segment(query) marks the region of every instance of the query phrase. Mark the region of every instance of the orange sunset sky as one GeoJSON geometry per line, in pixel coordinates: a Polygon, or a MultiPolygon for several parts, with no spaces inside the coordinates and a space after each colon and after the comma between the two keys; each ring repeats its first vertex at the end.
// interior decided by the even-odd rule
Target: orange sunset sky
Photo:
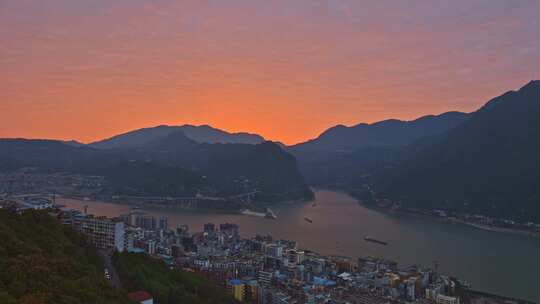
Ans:
{"type": "Polygon", "coordinates": [[[348,125],[391,118],[407,119],[451,110],[472,111],[491,98],[508,90],[518,88],[533,78],[540,78],[540,1],[465,0],[461,1],[314,1],[201,0],[193,1],[163,0],[0,0],[0,137],[16,137],[70,139],[88,142],[138,128],[164,124],[207,124],[230,131],[247,131],[290,144],[314,137],[327,128],[336,124],[348,125]]]}

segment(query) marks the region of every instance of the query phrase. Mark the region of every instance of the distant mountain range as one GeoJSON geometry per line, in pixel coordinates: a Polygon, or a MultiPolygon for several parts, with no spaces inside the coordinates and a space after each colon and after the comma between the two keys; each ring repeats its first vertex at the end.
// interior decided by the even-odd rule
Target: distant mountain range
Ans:
{"type": "Polygon", "coordinates": [[[489,214],[503,214],[524,218],[531,217],[540,218],[540,81],[532,81],[518,91],[510,91],[492,100],[474,113],[449,112],[438,115],[429,115],[410,121],[390,120],[348,127],[341,125],[330,128],[313,140],[287,147],[277,143],[266,142],[262,136],[248,133],[231,133],[207,126],[161,126],[136,130],[86,145],[73,141],[26,140],[12,139],[0,140],[0,170],[11,170],[27,166],[36,166],[52,170],[68,170],[109,176],[120,191],[136,191],[127,181],[137,184],[132,177],[146,174],[149,186],[145,191],[153,193],[190,191],[211,185],[222,193],[237,193],[242,191],[239,181],[250,180],[252,188],[262,189],[271,201],[312,197],[302,175],[313,185],[331,186],[355,193],[367,186],[377,196],[391,199],[412,207],[467,210],[489,214]],[[173,181],[165,190],[149,180],[165,171],[172,181],[181,180],[180,186],[173,181]],[[131,178],[124,178],[123,172],[129,172],[131,178]]]}
{"type": "Polygon", "coordinates": [[[298,159],[300,168],[307,180],[314,185],[331,185],[341,187],[346,187],[350,184],[357,184],[361,182],[365,174],[371,174],[376,170],[392,165],[408,153],[404,148],[418,140],[432,138],[447,131],[464,122],[470,115],[465,113],[455,112],[449,112],[438,115],[425,116],[412,121],[387,120],[370,124],[360,124],[350,127],[339,125],[328,129],[315,139],[286,148],[292,154],[298,159]]]}
{"type": "Polygon", "coordinates": [[[318,153],[344,153],[349,152],[363,148],[374,147],[402,146],[407,145],[421,138],[442,133],[464,122],[469,116],[469,114],[458,112],[448,112],[436,116],[432,115],[425,116],[412,121],[403,121],[394,119],[381,121],[371,124],[364,123],[349,127],[338,125],[325,131],[315,139],[299,144],[290,147],[289,149],[296,155],[318,153]]]}
{"type": "Polygon", "coordinates": [[[99,149],[89,146],[50,140],[0,139],[0,171],[12,171],[23,168],[32,168],[41,172],[67,172],[88,175],[98,175],[107,177],[108,184],[103,194],[146,196],[194,196],[199,190],[217,196],[227,196],[256,191],[258,200],[267,202],[288,200],[309,199],[313,195],[299,171],[294,157],[286,152],[277,144],[270,142],[264,142],[257,144],[243,144],[199,143],[187,137],[181,129],[162,137],[158,137],[136,146],[123,146],[116,148],[99,149]]]}
{"type": "Polygon", "coordinates": [[[159,139],[164,138],[175,132],[182,131],[186,137],[198,143],[229,143],[252,144],[259,144],[266,140],[259,135],[247,133],[231,133],[211,127],[207,125],[197,126],[190,125],[172,126],[161,125],[156,127],[146,128],[136,130],[122,134],[103,140],[95,142],[89,144],[90,147],[101,149],[122,148],[129,148],[140,147],[146,144],[159,139]]]}

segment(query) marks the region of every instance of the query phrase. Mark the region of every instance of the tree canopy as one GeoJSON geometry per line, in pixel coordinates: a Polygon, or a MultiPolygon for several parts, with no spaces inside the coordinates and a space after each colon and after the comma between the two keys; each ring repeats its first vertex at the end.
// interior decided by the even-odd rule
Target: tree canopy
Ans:
{"type": "Polygon", "coordinates": [[[42,211],[27,211],[17,215],[5,209],[0,209],[0,271],[0,303],[7,304],[22,303],[65,304],[89,303],[130,303],[125,292],[111,287],[104,277],[103,266],[101,261],[94,248],[87,243],[84,237],[69,227],[63,226],[53,217],[42,211]]]}
{"type": "Polygon", "coordinates": [[[126,252],[113,255],[113,261],[125,288],[132,291],[141,290],[145,290],[152,294],[156,302],[164,304],[181,303],[196,303],[204,304],[235,303],[231,295],[227,294],[226,291],[213,284],[205,278],[196,274],[175,269],[172,269],[162,261],[157,259],[153,259],[141,254],[127,253],[126,252]]]}

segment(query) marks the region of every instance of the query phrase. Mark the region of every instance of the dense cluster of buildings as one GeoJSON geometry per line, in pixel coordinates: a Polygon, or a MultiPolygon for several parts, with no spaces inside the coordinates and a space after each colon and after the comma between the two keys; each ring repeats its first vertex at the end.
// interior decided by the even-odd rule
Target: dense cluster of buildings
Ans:
{"type": "Polygon", "coordinates": [[[236,299],[242,302],[259,303],[387,303],[414,302],[460,304],[458,282],[429,270],[424,270],[417,267],[399,268],[397,263],[372,257],[355,260],[347,257],[331,256],[324,256],[314,252],[299,249],[296,242],[287,240],[275,240],[268,236],[260,236],[250,239],[240,239],[226,229],[208,229],[209,225],[205,225],[204,232],[192,234],[197,251],[187,251],[181,256],[175,258],[175,262],[182,267],[195,270],[206,275],[230,290],[236,299]]]}
{"type": "Polygon", "coordinates": [[[115,219],[96,217],[72,210],[64,210],[57,215],[63,222],[86,234],[97,247],[146,254],[161,258],[168,263],[188,271],[198,272],[228,289],[235,299],[241,302],[267,304],[272,303],[403,303],[408,302],[460,304],[459,282],[430,270],[415,267],[399,268],[396,262],[370,257],[354,260],[348,257],[324,256],[314,252],[300,249],[295,241],[285,240],[275,240],[270,236],[259,236],[249,239],[241,239],[238,225],[229,223],[217,225],[210,223],[203,225],[201,232],[190,232],[188,226],[180,225],[173,230],[169,229],[166,217],[155,217],[136,210],[115,219]]]}

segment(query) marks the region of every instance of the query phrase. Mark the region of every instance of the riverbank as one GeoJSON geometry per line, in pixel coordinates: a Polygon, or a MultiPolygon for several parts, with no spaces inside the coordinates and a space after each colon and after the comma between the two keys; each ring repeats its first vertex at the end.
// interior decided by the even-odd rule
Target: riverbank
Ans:
{"type": "Polygon", "coordinates": [[[527,236],[536,238],[540,238],[540,231],[535,231],[516,228],[512,228],[483,224],[452,216],[443,216],[436,214],[431,210],[398,208],[393,207],[381,206],[370,204],[366,204],[358,199],[358,203],[364,207],[372,210],[386,214],[402,214],[428,217],[446,222],[454,224],[459,224],[491,232],[513,234],[527,236]]]}
{"type": "MultiPolygon", "coordinates": [[[[65,199],[73,200],[81,202],[85,202],[90,205],[95,202],[120,205],[159,211],[164,211],[169,210],[177,212],[181,212],[197,214],[197,213],[204,214],[238,215],[266,217],[269,209],[276,207],[290,206],[298,204],[309,203],[314,200],[291,200],[276,202],[262,202],[258,203],[254,206],[248,205],[252,208],[245,208],[244,205],[235,205],[234,208],[224,208],[200,207],[200,205],[195,205],[191,204],[187,205],[171,204],[161,202],[138,200],[140,201],[133,201],[117,199],[95,198],[81,197],[77,196],[57,195],[56,198],[60,200],[65,199]],[[244,212],[248,210],[254,214],[244,212]]],[[[213,205],[227,202],[225,201],[214,202],[213,205]]]]}
{"type": "Polygon", "coordinates": [[[528,236],[538,238],[540,238],[540,232],[529,231],[517,229],[506,228],[489,225],[486,225],[467,221],[455,218],[456,219],[447,219],[447,221],[454,223],[462,224],[465,225],[486,231],[515,234],[528,236]]]}
{"type": "Polygon", "coordinates": [[[96,202],[100,203],[113,204],[132,207],[148,209],[153,210],[164,210],[178,211],[190,213],[213,214],[218,214],[231,215],[240,214],[241,209],[234,209],[212,208],[193,208],[175,205],[170,205],[151,202],[140,201],[136,202],[132,201],[111,199],[112,200],[101,198],[84,198],[75,196],[59,195],[58,194],[57,198],[61,204],[62,199],[66,199],[73,200],[86,203],[91,207],[91,204],[96,202]]]}

